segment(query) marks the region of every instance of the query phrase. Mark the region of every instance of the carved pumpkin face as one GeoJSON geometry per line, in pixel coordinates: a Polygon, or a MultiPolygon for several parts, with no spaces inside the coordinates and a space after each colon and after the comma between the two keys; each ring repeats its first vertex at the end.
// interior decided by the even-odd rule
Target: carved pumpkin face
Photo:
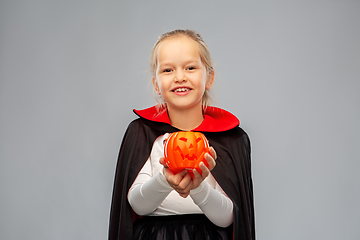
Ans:
{"type": "Polygon", "coordinates": [[[164,150],[165,160],[170,169],[175,173],[181,172],[182,170],[187,169],[193,177],[192,169],[196,169],[201,175],[202,172],[199,167],[200,161],[204,162],[207,167],[208,165],[207,161],[204,158],[205,153],[209,151],[209,144],[207,139],[202,133],[198,132],[175,132],[170,134],[166,140],[164,150]]]}

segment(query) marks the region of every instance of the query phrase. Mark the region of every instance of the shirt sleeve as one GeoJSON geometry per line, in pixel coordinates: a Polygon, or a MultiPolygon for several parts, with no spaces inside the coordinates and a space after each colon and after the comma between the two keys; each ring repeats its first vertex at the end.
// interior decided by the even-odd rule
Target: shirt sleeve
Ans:
{"type": "Polygon", "coordinates": [[[131,187],[128,193],[128,200],[133,210],[139,215],[146,215],[152,213],[163,201],[173,189],[167,182],[164,175],[160,171],[155,174],[154,177],[151,177],[151,165],[149,159],[143,167],[138,176],[131,187]]]}
{"type": "Polygon", "coordinates": [[[208,183],[203,181],[198,188],[194,189],[190,191],[190,195],[196,205],[198,205],[203,212],[211,222],[218,226],[223,227],[228,227],[233,221],[233,204],[230,198],[229,198],[224,194],[220,192],[224,191],[218,191],[211,187],[208,183]]]}

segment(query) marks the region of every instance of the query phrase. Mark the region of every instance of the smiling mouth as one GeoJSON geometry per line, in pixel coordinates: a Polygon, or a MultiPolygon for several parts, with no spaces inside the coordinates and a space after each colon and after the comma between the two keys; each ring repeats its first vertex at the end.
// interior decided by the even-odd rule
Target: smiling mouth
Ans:
{"type": "Polygon", "coordinates": [[[182,87],[184,88],[178,88],[172,91],[175,92],[186,92],[191,90],[192,89],[188,88],[182,87]]]}

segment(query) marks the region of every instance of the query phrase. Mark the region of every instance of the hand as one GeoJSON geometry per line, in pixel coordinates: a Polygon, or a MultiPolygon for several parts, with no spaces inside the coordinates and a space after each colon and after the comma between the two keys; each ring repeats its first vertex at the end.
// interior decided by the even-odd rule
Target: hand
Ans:
{"type": "Polygon", "coordinates": [[[210,147],[209,150],[210,154],[208,153],[205,154],[205,158],[209,166],[210,167],[206,167],[206,166],[202,161],[199,165],[200,168],[202,172],[202,174],[201,174],[195,169],[193,169],[194,178],[192,179],[193,181],[193,185],[191,190],[197,188],[205,178],[209,175],[211,170],[216,166],[216,157],[217,159],[216,153],[213,147],[210,147]]]}
{"type": "Polygon", "coordinates": [[[163,157],[158,161],[164,166],[163,171],[163,173],[167,181],[172,188],[179,193],[179,195],[185,198],[189,195],[192,185],[192,180],[190,175],[186,169],[176,174],[173,173],[168,167],[166,163],[164,158],[163,157]]]}
{"type": "Polygon", "coordinates": [[[202,175],[195,169],[193,169],[194,178],[191,177],[187,170],[184,170],[176,174],[173,173],[168,167],[166,163],[164,158],[160,158],[159,162],[164,166],[163,173],[170,186],[179,193],[179,195],[185,198],[190,194],[190,190],[197,188],[201,183],[209,174],[211,170],[215,167],[216,163],[215,161],[216,157],[216,153],[213,147],[210,147],[209,150],[210,154],[208,153],[205,154],[205,158],[208,163],[209,167],[208,167],[202,162],[198,165],[202,171],[202,175]]]}

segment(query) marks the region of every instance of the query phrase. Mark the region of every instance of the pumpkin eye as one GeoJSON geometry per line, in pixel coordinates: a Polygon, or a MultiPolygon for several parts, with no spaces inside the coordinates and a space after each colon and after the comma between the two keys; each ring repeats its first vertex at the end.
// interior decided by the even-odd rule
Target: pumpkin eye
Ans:
{"type": "Polygon", "coordinates": [[[179,152],[180,156],[181,154],[182,159],[184,159],[184,154],[183,154],[181,149],[178,145],[175,150],[175,151],[179,152]]]}
{"type": "Polygon", "coordinates": [[[196,141],[197,144],[200,140],[201,142],[201,138],[197,138],[196,141]]]}
{"type": "Polygon", "coordinates": [[[182,153],[182,151],[180,147],[178,145],[175,149],[175,151],[178,151],[181,155],[182,153]]]}
{"type": "Polygon", "coordinates": [[[185,142],[187,142],[187,138],[182,137],[180,138],[178,139],[185,142]]]}

